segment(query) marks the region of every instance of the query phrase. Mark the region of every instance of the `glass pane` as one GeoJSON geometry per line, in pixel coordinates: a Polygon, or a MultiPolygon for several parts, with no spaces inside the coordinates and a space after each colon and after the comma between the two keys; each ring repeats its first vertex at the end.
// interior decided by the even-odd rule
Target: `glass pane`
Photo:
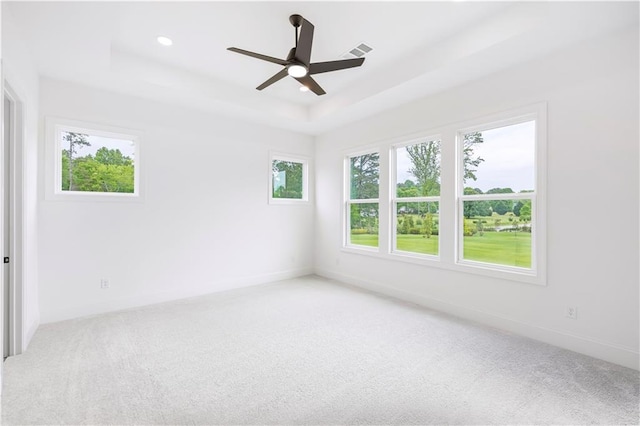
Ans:
{"type": "Polygon", "coordinates": [[[272,167],[272,184],[272,198],[298,199],[303,199],[303,163],[279,160],[273,160],[272,167]]]}
{"type": "Polygon", "coordinates": [[[378,198],[379,190],[379,153],[372,153],[350,158],[350,199],[373,199],[378,198]]]}
{"type": "Polygon", "coordinates": [[[464,174],[463,178],[465,187],[473,188],[480,193],[521,192],[530,192],[535,189],[534,174],[535,144],[535,120],[485,131],[465,134],[463,143],[464,157],[464,174]]]}
{"type": "Polygon", "coordinates": [[[132,140],[101,137],[83,133],[61,132],[61,191],[134,193],[134,174],[135,146],[132,140]]]}
{"type": "Polygon", "coordinates": [[[397,174],[396,178],[397,186],[397,197],[401,198],[405,197],[436,196],[440,196],[440,141],[429,141],[423,143],[402,147],[396,149],[396,166],[397,174]]]}
{"type": "Polygon", "coordinates": [[[434,255],[438,255],[439,215],[439,204],[436,200],[432,202],[397,203],[396,249],[400,251],[434,255]]]}
{"type": "Polygon", "coordinates": [[[362,204],[350,204],[350,244],[378,247],[379,215],[379,207],[378,203],[366,203],[362,204]]]}
{"type": "Polygon", "coordinates": [[[463,259],[468,260],[526,268],[531,268],[531,225],[532,215],[531,200],[523,200],[464,201],[463,248],[463,259]]]}

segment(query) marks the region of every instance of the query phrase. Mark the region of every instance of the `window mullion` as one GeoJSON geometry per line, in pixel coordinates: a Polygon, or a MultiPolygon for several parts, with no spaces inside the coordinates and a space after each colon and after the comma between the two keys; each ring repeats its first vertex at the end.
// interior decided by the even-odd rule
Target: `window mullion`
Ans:
{"type": "Polygon", "coordinates": [[[383,253],[389,253],[391,245],[390,241],[391,237],[390,232],[391,232],[389,224],[390,224],[390,199],[392,192],[390,185],[382,183],[390,182],[391,178],[390,167],[389,167],[391,163],[389,150],[380,150],[379,164],[381,165],[380,170],[379,201],[379,250],[383,253]]]}
{"type": "Polygon", "coordinates": [[[439,230],[440,234],[440,258],[442,262],[451,264],[455,262],[456,214],[457,209],[455,196],[456,180],[456,134],[454,130],[449,130],[442,133],[441,156],[441,181],[439,230]]]}

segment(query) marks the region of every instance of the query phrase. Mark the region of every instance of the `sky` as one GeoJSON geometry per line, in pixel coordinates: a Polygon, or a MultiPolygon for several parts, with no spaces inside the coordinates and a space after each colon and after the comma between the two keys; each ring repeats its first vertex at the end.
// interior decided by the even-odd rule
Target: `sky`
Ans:
{"type": "MultiPolygon", "coordinates": [[[[484,192],[493,188],[510,188],[515,192],[534,189],[535,128],[535,121],[522,123],[485,131],[481,131],[484,142],[474,146],[474,157],[479,156],[485,160],[477,168],[476,174],[477,181],[469,179],[464,185],[480,189],[484,192]]],[[[398,172],[398,182],[401,183],[408,179],[415,181],[415,177],[409,173],[411,162],[404,148],[397,150],[398,172]]]]}
{"type": "MultiPolygon", "coordinates": [[[[74,156],[82,157],[89,154],[94,155],[99,148],[104,147],[111,149],[119,149],[124,156],[134,159],[135,155],[135,149],[133,141],[129,140],[111,138],[89,135],[87,139],[91,146],[83,146],[78,148],[74,156]]],[[[69,149],[69,143],[63,140],[61,142],[61,149],[69,149]]]]}

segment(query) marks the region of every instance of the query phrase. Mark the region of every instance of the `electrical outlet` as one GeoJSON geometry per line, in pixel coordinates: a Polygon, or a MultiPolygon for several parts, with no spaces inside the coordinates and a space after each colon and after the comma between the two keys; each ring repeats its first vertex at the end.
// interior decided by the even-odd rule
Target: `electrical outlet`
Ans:
{"type": "Polygon", "coordinates": [[[110,286],[109,280],[108,279],[102,278],[100,281],[100,288],[103,289],[108,289],[110,286]]]}
{"type": "Polygon", "coordinates": [[[577,319],[577,308],[575,307],[567,307],[566,310],[566,314],[565,316],[570,319],[577,319]]]}

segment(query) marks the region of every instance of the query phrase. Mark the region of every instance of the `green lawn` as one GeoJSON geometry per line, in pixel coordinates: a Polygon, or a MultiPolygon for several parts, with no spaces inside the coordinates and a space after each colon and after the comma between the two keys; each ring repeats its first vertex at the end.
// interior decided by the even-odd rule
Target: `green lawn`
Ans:
{"type": "Polygon", "coordinates": [[[354,235],[352,234],[350,238],[351,244],[367,246],[376,247],[379,245],[378,240],[378,234],[358,234],[354,235]]]}
{"type": "Polygon", "coordinates": [[[525,232],[485,232],[483,236],[476,235],[469,237],[464,237],[464,259],[497,264],[527,268],[531,268],[531,233],[525,232]]]}
{"type": "Polygon", "coordinates": [[[429,239],[422,235],[416,235],[409,234],[405,235],[397,235],[397,249],[403,251],[423,254],[438,255],[438,236],[432,235],[429,239]]]}
{"type": "MultiPolygon", "coordinates": [[[[464,259],[497,264],[527,268],[531,267],[531,234],[526,232],[485,232],[483,236],[476,235],[469,237],[464,237],[464,259]]],[[[398,235],[397,246],[398,250],[427,254],[438,254],[438,236],[424,239],[422,235],[398,235]]],[[[378,247],[378,235],[364,234],[351,235],[351,244],[378,247]]]]}

